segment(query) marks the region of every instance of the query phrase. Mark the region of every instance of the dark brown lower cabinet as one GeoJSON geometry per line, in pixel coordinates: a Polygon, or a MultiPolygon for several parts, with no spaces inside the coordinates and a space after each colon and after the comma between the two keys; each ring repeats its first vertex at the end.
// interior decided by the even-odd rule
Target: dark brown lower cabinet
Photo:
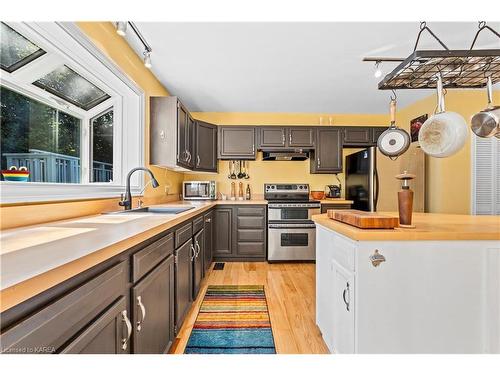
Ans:
{"type": "Polygon", "coordinates": [[[213,256],[216,261],[242,261],[240,260],[258,261],[265,260],[266,256],[267,242],[267,233],[266,206],[262,205],[227,205],[229,206],[219,207],[214,210],[214,249],[213,256]]]}
{"type": "Polygon", "coordinates": [[[192,273],[193,277],[192,282],[192,300],[195,300],[199,292],[202,278],[203,276],[203,262],[204,254],[203,256],[204,246],[204,228],[194,235],[194,247],[195,251],[192,260],[192,273]]]}
{"type": "Polygon", "coordinates": [[[230,256],[232,252],[232,217],[233,211],[232,207],[219,207],[214,210],[214,244],[213,255],[215,258],[219,257],[230,256]]]}
{"type": "Polygon", "coordinates": [[[165,353],[169,348],[174,338],[174,290],[173,286],[174,282],[174,257],[171,255],[143,279],[132,288],[131,293],[131,300],[133,323],[133,347],[134,353],[145,354],[165,353]]]}
{"type": "Polygon", "coordinates": [[[192,299],[192,288],[191,284],[192,272],[192,263],[191,259],[194,247],[193,246],[192,240],[188,240],[175,251],[175,332],[178,332],[190,307],[192,299]]]}
{"type": "Polygon", "coordinates": [[[130,339],[132,332],[132,326],[128,314],[126,301],[125,297],[121,297],[114,303],[96,320],[66,346],[61,352],[63,354],[125,354],[130,353],[130,339]]]}
{"type": "Polygon", "coordinates": [[[204,249],[203,256],[204,254],[203,266],[204,264],[203,276],[207,275],[211,265],[212,261],[213,239],[213,231],[214,213],[215,212],[211,211],[204,215],[204,249]]]}

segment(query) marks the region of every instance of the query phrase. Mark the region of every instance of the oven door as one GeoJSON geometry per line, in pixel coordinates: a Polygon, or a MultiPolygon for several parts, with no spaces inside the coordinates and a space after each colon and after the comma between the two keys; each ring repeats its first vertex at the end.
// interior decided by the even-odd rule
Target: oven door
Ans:
{"type": "Polygon", "coordinates": [[[190,181],[183,183],[183,199],[185,200],[208,199],[210,199],[210,183],[203,181],[190,181]]]}
{"type": "Polygon", "coordinates": [[[314,223],[268,223],[268,261],[315,261],[315,227],[314,223]]]}

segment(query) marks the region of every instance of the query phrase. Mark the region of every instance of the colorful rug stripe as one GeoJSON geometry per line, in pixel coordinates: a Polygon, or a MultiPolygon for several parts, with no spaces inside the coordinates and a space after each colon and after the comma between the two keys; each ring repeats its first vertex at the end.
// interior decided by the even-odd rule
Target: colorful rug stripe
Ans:
{"type": "Polygon", "coordinates": [[[276,352],[267,305],[264,288],[262,285],[210,285],[207,290],[185,350],[185,354],[275,354],[276,352]]]}

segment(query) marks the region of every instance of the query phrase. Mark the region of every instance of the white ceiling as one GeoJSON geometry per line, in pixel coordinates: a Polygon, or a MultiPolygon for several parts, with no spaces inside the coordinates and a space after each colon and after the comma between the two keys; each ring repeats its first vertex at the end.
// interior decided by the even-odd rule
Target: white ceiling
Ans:
{"type": "MultiPolygon", "coordinates": [[[[171,93],[180,97],[190,111],[219,112],[374,113],[387,113],[390,92],[377,90],[378,81],[374,76],[374,64],[361,61],[364,56],[383,56],[406,57],[412,52],[420,23],[190,23],[138,22],[138,27],[152,47],[153,72],[171,93]]],[[[468,49],[477,30],[477,22],[457,23],[428,23],[429,28],[451,49],[468,49]]],[[[400,107],[431,94],[430,90],[401,90],[397,94],[400,107]]],[[[476,45],[481,48],[500,48],[499,40],[487,31],[482,31],[476,45]]],[[[442,48],[429,34],[423,33],[418,49],[442,48]]],[[[142,57],[142,47],[129,30],[127,40],[142,57]]],[[[397,65],[386,63],[382,67],[385,75],[397,65]]],[[[494,29],[500,30],[500,23],[489,23],[494,29]]]]}

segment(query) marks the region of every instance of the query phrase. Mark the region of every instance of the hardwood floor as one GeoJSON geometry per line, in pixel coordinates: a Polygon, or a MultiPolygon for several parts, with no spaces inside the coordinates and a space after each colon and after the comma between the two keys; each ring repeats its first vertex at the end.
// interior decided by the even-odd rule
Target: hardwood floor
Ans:
{"type": "Polygon", "coordinates": [[[200,306],[208,285],[236,284],[245,285],[264,285],[276,348],[278,354],[319,354],[328,353],[328,350],[315,323],[315,265],[308,263],[295,263],[269,264],[265,262],[229,262],[225,264],[224,270],[210,270],[209,275],[205,279],[198,297],[188,314],[184,323],[170,352],[178,354],[183,353],[188,340],[200,306]]]}

